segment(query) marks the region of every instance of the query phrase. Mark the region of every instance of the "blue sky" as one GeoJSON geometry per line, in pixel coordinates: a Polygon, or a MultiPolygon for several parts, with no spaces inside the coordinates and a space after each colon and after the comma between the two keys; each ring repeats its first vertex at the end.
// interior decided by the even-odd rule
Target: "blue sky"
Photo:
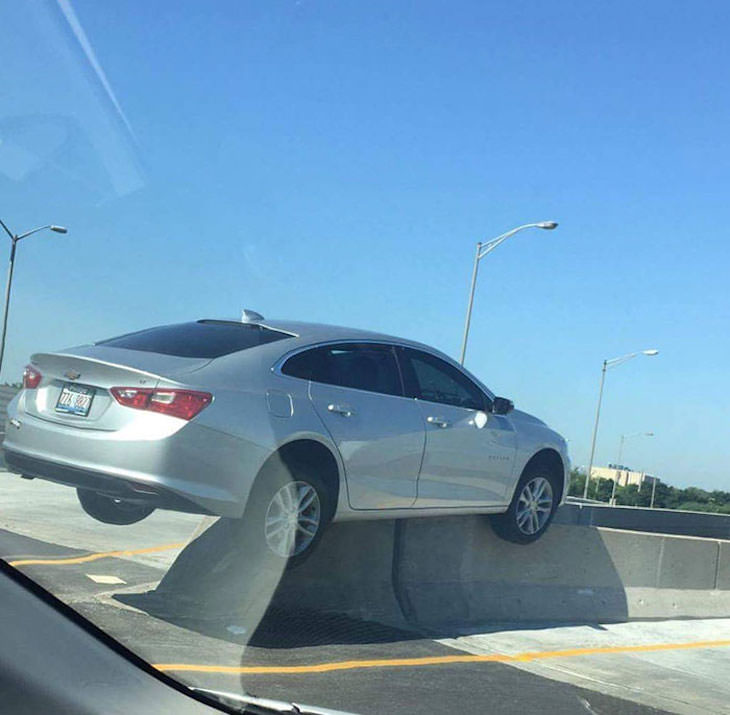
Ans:
{"type": "Polygon", "coordinates": [[[567,437],[575,463],[586,464],[602,359],[656,346],[660,356],[633,360],[608,374],[596,463],[615,461],[620,434],[652,430],[656,437],[627,441],[623,461],[677,484],[729,489],[730,363],[727,215],[730,190],[730,95],[728,88],[730,9],[726,2],[404,2],[286,1],[146,4],[84,0],[70,5],[131,128],[130,135],[68,23],[69,4],[5,5],[8,45],[0,75],[0,216],[18,230],[49,221],[68,224],[69,236],[37,235],[19,247],[4,380],[17,378],[31,352],[86,342],[153,324],[200,317],[235,316],[244,305],[271,316],[353,325],[416,338],[458,356],[474,245],[525,221],[559,220],[556,232],[524,231],[481,263],[467,364],[492,389],[545,419],[567,437]]]}

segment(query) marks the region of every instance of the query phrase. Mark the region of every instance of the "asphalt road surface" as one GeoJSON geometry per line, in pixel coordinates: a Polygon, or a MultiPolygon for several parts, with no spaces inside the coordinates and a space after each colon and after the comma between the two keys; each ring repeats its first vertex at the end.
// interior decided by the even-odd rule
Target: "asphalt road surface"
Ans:
{"type": "Polygon", "coordinates": [[[121,527],[99,524],[81,512],[72,489],[2,473],[0,477],[0,555],[154,665],[188,684],[309,703],[359,713],[409,713],[420,712],[499,713],[550,712],[571,713],[730,712],[730,620],[551,626],[527,629],[488,623],[478,632],[454,632],[439,638],[333,614],[269,610],[258,626],[235,614],[209,614],[204,605],[192,604],[177,613],[153,591],[186,544],[213,523],[213,519],[160,511],[136,525],[121,527]]]}

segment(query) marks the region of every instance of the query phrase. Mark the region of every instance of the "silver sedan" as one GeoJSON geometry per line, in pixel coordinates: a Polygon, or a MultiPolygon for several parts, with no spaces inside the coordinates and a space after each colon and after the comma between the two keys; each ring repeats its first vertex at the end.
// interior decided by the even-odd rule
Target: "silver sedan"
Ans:
{"type": "Polygon", "coordinates": [[[159,508],[247,519],[254,539],[284,559],[301,559],[311,551],[329,521],[415,517],[481,513],[491,515],[493,529],[503,538],[520,543],[532,542],[545,531],[566,491],[569,462],[564,439],[535,417],[514,409],[510,400],[498,397],[449,357],[426,345],[377,333],[317,324],[266,320],[245,310],[242,321],[206,320],[156,327],[60,352],[34,354],[23,375],[24,388],[9,406],[4,445],[6,463],[13,472],[75,487],[84,510],[105,523],[131,524],[159,508]]]}

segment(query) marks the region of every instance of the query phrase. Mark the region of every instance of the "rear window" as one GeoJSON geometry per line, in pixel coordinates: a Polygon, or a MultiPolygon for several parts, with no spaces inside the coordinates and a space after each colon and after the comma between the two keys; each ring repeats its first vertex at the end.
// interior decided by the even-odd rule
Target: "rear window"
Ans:
{"type": "Polygon", "coordinates": [[[98,342],[97,345],[101,345],[189,358],[206,358],[211,359],[291,337],[285,333],[258,325],[220,321],[205,320],[201,321],[155,327],[98,342]]]}

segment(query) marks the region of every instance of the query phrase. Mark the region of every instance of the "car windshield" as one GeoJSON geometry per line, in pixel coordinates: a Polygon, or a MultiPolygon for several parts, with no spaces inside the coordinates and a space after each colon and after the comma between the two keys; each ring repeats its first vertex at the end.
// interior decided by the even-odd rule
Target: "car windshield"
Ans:
{"type": "MultiPolygon", "coordinates": [[[[0,7],[0,257],[8,263],[0,342],[0,558],[141,658],[174,689],[199,688],[351,713],[730,713],[730,520],[728,247],[730,6],[726,0],[675,3],[512,0],[259,0],[173,1],[27,0],[0,7]]],[[[26,665],[0,635],[0,683],[32,672],[26,665]]],[[[64,701],[44,710],[86,712],[82,671],[64,701]]],[[[117,703],[117,680],[109,674],[105,701],[117,703]]],[[[46,653],[52,646],[29,637],[28,653],[46,653]]],[[[155,713],[153,701],[128,709],[155,713]]]]}

